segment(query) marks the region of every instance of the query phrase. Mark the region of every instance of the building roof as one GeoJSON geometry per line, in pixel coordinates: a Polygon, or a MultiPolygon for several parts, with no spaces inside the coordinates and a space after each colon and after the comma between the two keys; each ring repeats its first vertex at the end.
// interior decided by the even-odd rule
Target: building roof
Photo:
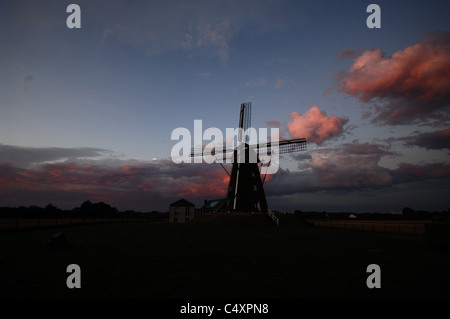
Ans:
{"type": "Polygon", "coordinates": [[[195,204],[192,203],[184,199],[181,199],[177,201],[169,205],[169,206],[173,206],[188,207],[195,207],[195,204]]]}
{"type": "Polygon", "coordinates": [[[225,199],[207,200],[205,200],[205,203],[202,209],[217,211],[217,210],[224,209],[227,203],[228,198],[223,198],[225,199]]]}

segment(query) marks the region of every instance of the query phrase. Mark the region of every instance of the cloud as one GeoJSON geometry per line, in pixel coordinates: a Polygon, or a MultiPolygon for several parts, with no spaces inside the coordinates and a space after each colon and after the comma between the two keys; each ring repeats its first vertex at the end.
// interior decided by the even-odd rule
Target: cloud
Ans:
{"type": "MultiPolygon", "coordinates": [[[[185,198],[199,205],[206,199],[225,198],[229,177],[218,164],[175,164],[170,160],[162,160],[142,162],[136,160],[108,159],[93,157],[88,159],[74,158],[54,163],[43,162],[29,167],[18,167],[12,162],[0,163],[0,206],[43,205],[50,203],[62,208],[72,208],[78,206],[85,200],[102,201],[121,209],[133,209],[143,211],[159,210],[164,211],[168,209],[168,204],[180,198],[185,198]]],[[[303,154],[294,154],[299,166],[298,172],[280,168],[277,173],[268,177],[264,185],[267,196],[278,201],[284,196],[307,194],[339,193],[344,194],[385,189],[393,186],[424,182],[445,181],[450,178],[450,165],[445,163],[423,164],[419,165],[402,163],[394,170],[380,166],[380,159],[385,156],[396,156],[397,154],[384,145],[354,142],[337,147],[316,149],[303,154]]],[[[49,149],[42,149],[43,155],[34,155],[33,158],[44,159],[56,157],[48,155],[49,149]]],[[[23,154],[20,148],[12,149],[23,154]]]]}
{"type": "Polygon", "coordinates": [[[377,144],[365,143],[362,144],[356,141],[352,143],[346,143],[341,146],[341,150],[342,154],[346,154],[359,155],[363,156],[366,155],[389,156],[396,156],[400,154],[392,151],[387,147],[382,145],[377,144]]]}
{"type": "Polygon", "coordinates": [[[442,179],[450,177],[450,164],[444,163],[418,164],[400,163],[398,168],[391,171],[394,183],[409,183],[413,182],[429,180],[438,179],[442,179]]]}
{"type": "Polygon", "coordinates": [[[360,49],[356,50],[350,49],[342,49],[344,50],[337,51],[335,54],[335,59],[342,59],[355,58],[360,55],[362,50],[360,49]]]}
{"type": "Polygon", "coordinates": [[[0,144],[0,163],[12,163],[17,167],[27,167],[31,165],[40,164],[47,162],[58,161],[73,158],[92,158],[104,156],[109,156],[113,155],[113,152],[108,150],[96,148],[91,148],[87,147],[77,148],[47,147],[48,148],[25,147],[0,144]]]}
{"type": "Polygon", "coordinates": [[[441,112],[447,112],[450,102],[450,47],[447,35],[443,40],[443,33],[438,34],[428,33],[423,41],[394,53],[390,58],[386,58],[384,52],[380,49],[366,50],[356,58],[346,74],[341,75],[340,84],[340,89],[350,95],[357,97],[363,102],[375,102],[376,115],[374,122],[390,124],[402,124],[429,120],[441,112]]]}
{"type": "Polygon", "coordinates": [[[427,32],[423,35],[419,41],[419,43],[426,45],[428,44],[435,45],[445,45],[450,43],[450,31],[446,30],[439,30],[437,31],[427,32]]]}
{"type": "Polygon", "coordinates": [[[281,88],[285,83],[286,81],[283,79],[279,79],[277,80],[275,85],[277,89],[281,88]]]}
{"type": "Polygon", "coordinates": [[[323,143],[326,140],[341,135],[343,132],[343,127],[348,121],[348,119],[335,116],[334,115],[330,117],[317,106],[314,106],[303,115],[297,112],[294,112],[287,116],[293,120],[287,124],[289,132],[292,138],[305,138],[309,141],[314,142],[319,145],[323,143]]]}
{"type": "Polygon", "coordinates": [[[90,4],[88,9],[91,15],[96,17],[96,23],[102,27],[98,32],[99,36],[99,42],[103,43],[107,40],[115,39],[122,43],[131,44],[143,50],[149,55],[156,55],[168,52],[183,51],[189,55],[216,56],[221,62],[226,63],[230,57],[230,46],[234,38],[241,30],[250,25],[256,25],[261,32],[280,28],[290,23],[298,23],[292,13],[283,20],[278,17],[286,13],[285,1],[267,1],[263,2],[253,0],[247,1],[221,0],[212,2],[207,0],[200,0],[187,2],[182,0],[165,1],[161,0],[137,2],[130,3],[123,0],[114,0],[106,7],[102,5],[90,4]]]}
{"type": "MultiPolygon", "coordinates": [[[[120,160],[88,159],[90,160],[71,159],[56,163],[46,163],[27,168],[16,166],[12,163],[0,163],[0,188],[2,192],[0,205],[23,205],[27,203],[37,205],[30,200],[36,200],[43,205],[50,202],[56,204],[60,204],[59,197],[52,197],[61,193],[72,194],[74,200],[69,203],[67,195],[63,204],[75,207],[81,198],[107,202],[122,209],[142,209],[145,202],[150,210],[156,209],[164,210],[171,201],[183,197],[201,202],[205,199],[225,197],[229,177],[219,165],[197,164],[182,164],[178,165],[169,160],[162,160],[145,163],[134,160],[120,160]]],[[[43,154],[37,158],[48,158],[47,149],[43,149],[43,154]]]]}
{"type": "Polygon", "coordinates": [[[107,27],[102,31],[101,35],[100,44],[101,46],[105,44],[106,41],[111,34],[112,32],[113,34],[113,30],[108,27],[107,27]]]}
{"type": "Polygon", "coordinates": [[[432,132],[422,133],[406,137],[399,139],[404,141],[405,145],[410,146],[417,146],[422,147],[426,149],[438,149],[436,150],[445,149],[450,149],[450,129],[445,129],[443,130],[434,131],[432,132]]]}
{"type": "Polygon", "coordinates": [[[331,87],[329,88],[328,88],[323,92],[323,96],[327,96],[329,94],[333,91],[333,88],[331,87]]]}
{"type": "Polygon", "coordinates": [[[275,120],[271,121],[267,121],[265,124],[270,127],[275,127],[280,128],[281,124],[279,121],[275,120]]]}
{"type": "Polygon", "coordinates": [[[381,189],[390,189],[390,187],[426,181],[445,180],[450,178],[450,165],[446,163],[427,163],[419,164],[400,163],[397,168],[392,169],[380,166],[381,157],[399,155],[385,146],[376,144],[354,142],[344,144],[340,147],[319,149],[309,152],[311,157],[303,156],[296,158],[299,162],[299,171],[293,171],[280,168],[277,174],[273,175],[271,181],[265,187],[267,196],[287,196],[306,193],[322,193],[325,199],[325,193],[342,193],[370,191],[381,189]]]}
{"type": "Polygon", "coordinates": [[[249,81],[248,81],[243,85],[246,87],[260,87],[265,86],[266,82],[267,81],[263,78],[256,78],[258,79],[253,79],[249,81]]]}
{"type": "MultiPolygon", "coordinates": [[[[196,46],[198,47],[211,46],[215,48],[216,52],[220,59],[224,62],[228,61],[229,55],[229,42],[233,36],[234,32],[230,23],[229,19],[225,19],[214,25],[208,24],[202,24],[197,26],[197,37],[196,46]]],[[[187,38],[192,41],[192,34],[187,33],[187,38]]]]}
{"type": "Polygon", "coordinates": [[[266,189],[267,194],[279,196],[304,193],[329,191],[333,192],[337,191],[344,192],[368,189],[373,189],[392,185],[392,177],[388,169],[378,165],[382,155],[368,151],[363,153],[347,153],[341,148],[336,149],[324,149],[322,153],[316,152],[309,158],[305,156],[299,164],[300,171],[292,171],[280,169],[278,173],[273,176],[271,182],[267,184],[266,189]]]}

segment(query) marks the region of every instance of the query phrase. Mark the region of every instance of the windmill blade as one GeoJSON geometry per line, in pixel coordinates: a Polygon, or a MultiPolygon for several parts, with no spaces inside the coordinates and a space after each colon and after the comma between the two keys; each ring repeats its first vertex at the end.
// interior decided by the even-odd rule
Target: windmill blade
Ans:
{"type": "MultiPolygon", "coordinates": [[[[244,132],[248,130],[251,126],[251,106],[252,106],[251,102],[247,102],[249,103],[245,103],[244,113],[243,130],[244,132]]],[[[244,141],[245,143],[249,143],[250,139],[250,134],[245,136],[245,140],[244,141]]]]}
{"type": "Polygon", "coordinates": [[[250,139],[250,135],[246,135],[244,141],[242,138],[242,134],[246,132],[247,130],[251,125],[251,102],[246,102],[248,103],[242,103],[240,113],[239,124],[238,128],[242,129],[243,130],[239,130],[238,143],[242,142],[249,143],[250,139]]]}
{"type": "Polygon", "coordinates": [[[279,142],[279,153],[281,154],[294,152],[301,151],[306,151],[307,149],[307,145],[305,137],[300,139],[296,139],[284,141],[279,142]]]}
{"type": "Polygon", "coordinates": [[[300,151],[306,151],[307,147],[306,140],[304,137],[299,139],[283,140],[276,143],[271,142],[258,144],[250,146],[250,148],[256,149],[258,155],[263,154],[271,155],[274,149],[280,154],[295,152],[300,151]]]}
{"type": "Polygon", "coordinates": [[[219,159],[226,160],[227,156],[228,156],[234,152],[234,149],[230,149],[228,148],[224,145],[223,147],[218,146],[213,148],[210,152],[206,152],[205,149],[201,150],[197,150],[192,147],[191,149],[191,153],[189,155],[190,157],[194,157],[210,155],[215,156],[219,159]]]}

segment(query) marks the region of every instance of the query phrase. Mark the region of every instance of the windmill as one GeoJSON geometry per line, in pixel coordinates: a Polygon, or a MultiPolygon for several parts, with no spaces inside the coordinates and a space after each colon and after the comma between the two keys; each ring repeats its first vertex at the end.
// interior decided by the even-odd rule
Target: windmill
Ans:
{"type": "MultiPolygon", "coordinates": [[[[271,156],[275,153],[282,154],[306,150],[306,139],[303,138],[262,143],[249,145],[250,136],[246,134],[244,139],[242,134],[250,128],[251,120],[251,102],[241,104],[239,121],[238,140],[238,146],[234,149],[230,149],[225,146],[222,149],[216,148],[211,151],[211,155],[218,154],[224,158],[231,153],[233,157],[231,175],[222,164],[220,159],[216,162],[220,163],[230,177],[225,202],[225,207],[228,211],[249,212],[268,212],[268,206],[263,186],[267,173],[262,180],[260,155],[267,155],[271,156]]],[[[192,150],[190,156],[193,157],[203,155],[203,151],[199,152],[192,150]]]]}

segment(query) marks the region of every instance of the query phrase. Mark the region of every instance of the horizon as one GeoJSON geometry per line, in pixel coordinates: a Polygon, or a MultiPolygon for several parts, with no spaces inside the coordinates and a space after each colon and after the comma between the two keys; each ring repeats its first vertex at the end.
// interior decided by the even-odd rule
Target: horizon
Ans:
{"type": "Polygon", "coordinates": [[[280,155],[278,172],[266,177],[264,188],[270,210],[282,211],[373,212],[388,213],[410,207],[416,210],[447,211],[450,207],[448,192],[450,184],[450,25],[448,18],[450,3],[436,0],[425,3],[394,3],[390,1],[376,1],[381,9],[381,28],[368,28],[366,7],[371,3],[324,1],[198,1],[104,2],[76,1],[81,10],[81,28],[69,28],[66,24],[68,2],[19,0],[0,4],[4,16],[0,21],[0,65],[3,71],[0,84],[0,207],[44,206],[50,203],[61,209],[71,209],[87,200],[106,203],[122,211],[166,211],[172,202],[182,198],[199,205],[205,200],[225,197],[229,178],[220,165],[203,163],[173,163],[170,152],[177,142],[171,139],[172,130],[183,127],[195,134],[194,120],[201,120],[204,128],[234,128],[238,126],[240,103],[252,102],[252,128],[279,128],[279,140],[307,138],[307,151],[280,155]]]}
{"type": "MultiPolygon", "coordinates": [[[[287,214],[295,214],[299,213],[310,214],[312,213],[317,214],[343,214],[370,215],[374,214],[385,215],[403,215],[405,210],[415,213],[436,214],[446,214],[450,213],[450,208],[438,211],[439,210],[429,210],[425,209],[417,210],[409,206],[405,206],[400,209],[387,212],[369,211],[362,211],[358,212],[354,211],[347,211],[343,210],[339,211],[311,210],[304,211],[299,209],[295,209],[291,211],[285,211],[273,210],[272,213],[287,214]]],[[[124,209],[120,210],[108,203],[102,202],[95,202],[87,200],[71,208],[61,208],[49,203],[43,206],[35,205],[23,206],[0,206],[0,211],[4,209],[6,210],[10,209],[14,210],[27,209],[39,209],[45,211],[46,209],[53,210],[55,209],[61,211],[70,212],[81,208],[83,204],[89,202],[92,204],[104,204],[120,213],[136,213],[140,214],[155,213],[159,213],[164,214],[169,213],[169,209],[165,210],[156,210],[138,211],[130,209],[124,209]]],[[[195,209],[201,209],[202,205],[197,206],[194,202],[195,209]]],[[[211,214],[217,213],[221,214],[225,212],[220,212],[210,211],[211,214]]],[[[236,212],[240,214],[244,212],[236,212]]],[[[264,213],[262,212],[254,212],[257,213],[264,213]]],[[[36,214],[36,211],[32,212],[36,214]]]]}

